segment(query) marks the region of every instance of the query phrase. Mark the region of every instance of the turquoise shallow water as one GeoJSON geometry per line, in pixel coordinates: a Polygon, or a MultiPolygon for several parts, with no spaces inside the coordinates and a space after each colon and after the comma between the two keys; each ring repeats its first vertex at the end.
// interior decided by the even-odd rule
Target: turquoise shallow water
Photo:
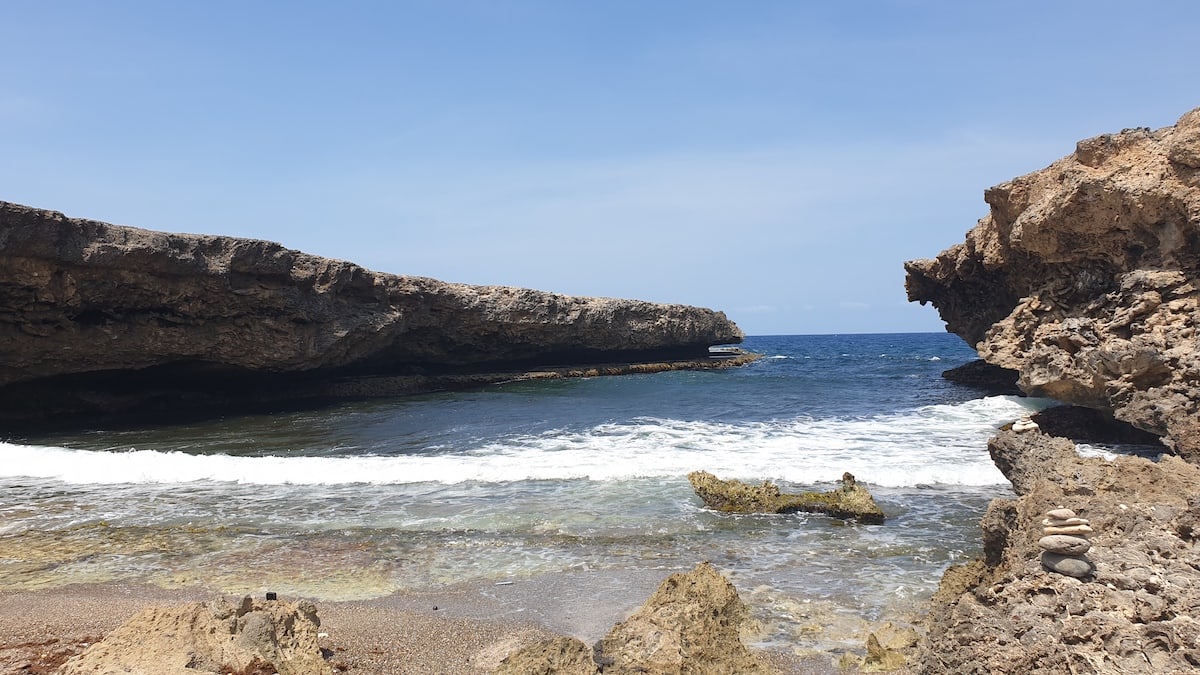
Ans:
{"type": "Polygon", "coordinates": [[[81,582],[132,581],[253,593],[265,589],[322,599],[366,598],[460,583],[520,579],[544,573],[679,571],[706,559],[730,575],[762,624],[761,642],[828,649],[853,626],[912,610],[932,593],[944,567],[979,554],[978,520],[990,499],[1010,492],[986,454],[986,440],[997,427],[1041,405],[1040,401],[990,396],[942,380],[941,371],[975,357],[954,335],[919,335],[750,337],[745,346],[766,358],[737,370],[515,383],[472,392],[340,405],[317,411],[248,416],[135,430],[104,429],[3,439],[0,456],[0,588],[37,588],[81,582]],[[709,512],[692,493],[685,474],[701,468],[724,478],[777,481],[784,489],[831,489],[845,470],[869,485],[890,519],[882,526],[863,526],[815,515],[738,516],[709,512]]]}

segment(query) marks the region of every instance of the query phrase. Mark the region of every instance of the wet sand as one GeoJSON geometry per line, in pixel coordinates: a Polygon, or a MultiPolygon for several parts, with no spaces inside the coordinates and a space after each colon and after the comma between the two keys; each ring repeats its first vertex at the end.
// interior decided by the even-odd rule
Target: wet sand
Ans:
{"type": "MultiPolygon", "coordinates": [[[[468,584],[418,592],[406,592],[368,601],[317,602],[323,636],[321,644],[335,670],[354,673],[474,675],[491,672],[505,656],[527,645],[561,635],[575,636],[591,645],[645,601],[670,572],[606,573],[568,572],[487,584],[468,584]]],[[[50,674],[67,658],[85,649],[145,607],[208,600],[218,594],[201,590],[169,590],[147,585],[82,585],[35,591],[0,591],[0,673],[50,674]]],[[[828,656],[801,658],[771,651],[766,658],[788,675],[836,673],[828,656]]]]}

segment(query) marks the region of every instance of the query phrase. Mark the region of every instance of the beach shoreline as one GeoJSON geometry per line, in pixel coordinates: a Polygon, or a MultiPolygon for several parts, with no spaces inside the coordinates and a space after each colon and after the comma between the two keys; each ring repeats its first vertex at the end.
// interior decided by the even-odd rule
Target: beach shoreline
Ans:
{"type": "MultiPolygon", "coordinates": [[[[473,675],[492,672],[504,657],[528,645],[562,636],[576,637],[591,645],[637,608],[668,575],[668,571],[615,573],[552,573],[500,583],[468,583],[416,591],[404,591],[369,600],[317,602],[325,657],[337,672],[473,675]]],[[[115,583],[82,584],[35,590],[0,590],[0,673],[52,674],[64,661],[98,641],[146,607],[178,605],[222,597],[203,588],[167,589],[148,584],[115,583]]],[[[800,656],[780,651],[754,650],[783,673],[812,674],[836,673],[831,654],[800,656]]]]}

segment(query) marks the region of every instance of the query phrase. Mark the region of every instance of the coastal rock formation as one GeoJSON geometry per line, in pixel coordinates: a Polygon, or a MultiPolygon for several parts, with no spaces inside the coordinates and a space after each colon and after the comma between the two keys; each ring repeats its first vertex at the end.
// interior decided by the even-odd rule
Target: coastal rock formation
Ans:
{"type": "Polygon", "coordinates": [[[1163,437],[1163,441],[1181,456],[1200,462],[1200,188],[1200,108],[1186,114],[1173,126],[1158,130],[1130,129],[1081,141],[1073,153],[1046,168],[989,189],[984,196],[991,210],[961,242],[931,260],[908,261],[906,284],[910,301],[933,302],[950,330],[966,339],[988,363],[1020,372],[1019,385],[1026,393],[1111,412],[1116,418],[1163,437]]]}
{"type": "Polygon", "coordinates": [[[674,574],[667,578],[641,608],[616,626],[593,647],[591,664],[581,657],[587,648],[581,641],[566,638],[530,646],[507,658],[496,672],[500,674],[559,673],[622,675],[653,673],[660,675],[722,675],[736,673],[768,675],[776,671],[752,654],[741,641],[738,631],[747,617],[747,611],[733,585],[708,563],[702,563],[689,572],[674,574]]]}
{"type": "Polygon", "coordinates": [[[990,364],[980,358],[960,366],[943,371],[941,376],[947,380],[975,388],[994,395],[1019,395],[1023,394],[1017,385],[1019,374],[1014,371],[990,364]]]}
{"type": "Polygon", "coordinates": [[[528,646],[505,658],[495,672],[498,675],[598,675],[600,671],[593,658],[593,650],[580,640],[572,637],[561,637],[552,640],[528,646]]]}
{"type": "Polygon", "coordinates": [[[152,673],[188,675],[215,675],[273,673],[280,675],[332,675],[333,669],[325,660],[318,645],[319,620],[314,605],[305,602],[261,601],[246,597],[237,605],[224,600],[207,603],[194,603],[172,608],[153,607],[140,612],[101,641],[65,663],[58,671],[59,675],[91,675],[101,673],[152,673]]]}
{"type": "Polygon", "coordinates": [[[732,584],[708,563],[702,563],[690,572],[674,574],[666,579],[644,605],[631,616],[617,625],[594,646],[595,657],[603,672],[622,675],[640,673],[714,675],[727,673],[766,674],[772,670],[759,661],[740,641],[739,631],[747,616],[747,610],[732,584]]]}
{"type": "Polygon", "coordinates": [[[984,559],[946,572],[927,621],[927,637],[915,658],[919,672],[954,673],[1180,673],[1200,670],[1200,570],[1200,467],[1166,454],[1157,463],[1141,457],[1121,456],[1112,461],[1079,455],[1070,441],[1036,432],[1001,431],[988,445],[994,461],[1012,483],[1019,498],[994,500],[983,520],[984,559]],[[1090,568],[1078,578],[1044,572],[1044,549],[1074,544],[1072,556],[1086,552],[1090,568]],[[1067,537],[1074,540],[1088,520],[1086,549],[1077,542],[1046,541],[1045,531],[1065,529],[1042,524],[1069,521],[1067,537]]]}
{"type": "Polygon", "coordinates": [[[709,472],[697,471],[689,474],[688,478],[694,490],[710,509],[732,513],[790,513],[801,512],[822,513],[833,517],[873,524],[884,523],[885,515],[866,488],[857,483],[853,475],[844,473],[841,487],[827,492],[810,492],[795,494],[782,493],[777,486],[769,482],[754,486],[735,480],[721,480],[709,472]]]}
{"type": "Polygon", "coordinates": [[[315,392],[308,382],[338,377],[393,375],[429,376],[525,369],[535,366],[645,362],[708,357],[708,346],[741,342],[744,334],[720,312],[693,307],[614,299],[572,297],[525,289],[445,283],[431,279],[371,272],[352,263],[316,257],[269,242],[225,237],[162,233],[67,217],[60,213],[0,202],[0,400],[0,409],[42,408],[73,398],[74,409],[108,411],[140,406],[157,390],[166,407],[202,404],[225,397],[259,395],[266,399],[329,394],[328,388],[315,392]]]}

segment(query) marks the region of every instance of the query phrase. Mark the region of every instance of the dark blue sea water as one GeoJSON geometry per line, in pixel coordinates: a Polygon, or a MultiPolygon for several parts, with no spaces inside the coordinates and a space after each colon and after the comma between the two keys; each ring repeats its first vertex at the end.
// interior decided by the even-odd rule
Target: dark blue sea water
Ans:
{"type": "Polygon", "coordinates": [[[944,567],[979,553],[978,519],[992,497],[1008,494],[1008,486],[987,457],[986,440],[997,427],[1043,405],[1041,401],[991,396],[941,379],[940,372],[975,358],[973,350],[949,334],[751,337],[742,346],[765,357],[740,369],[508,383],[469,392],[343,404],[316,411],[244,416],[137,430],[100,429],[6,439],[0,445],[0,589],[37,588],[83,582],[129,581],[241,593],[269,589],[321,599],[367,598],[458,583],[521,579],[545,573],[679,571],[707,559],[731,577],[762,623],[761,642],[824,648],[854,625],[906,612],[932,593],[944,567]],[[830,489],[846,470],[871,488],[890,519],[881,526],[863,526],[814,515],[735,516],[711,512],[693,495],[685,475],[701,468],[724,478],[776,482],[786,489],[830,489]]]}

